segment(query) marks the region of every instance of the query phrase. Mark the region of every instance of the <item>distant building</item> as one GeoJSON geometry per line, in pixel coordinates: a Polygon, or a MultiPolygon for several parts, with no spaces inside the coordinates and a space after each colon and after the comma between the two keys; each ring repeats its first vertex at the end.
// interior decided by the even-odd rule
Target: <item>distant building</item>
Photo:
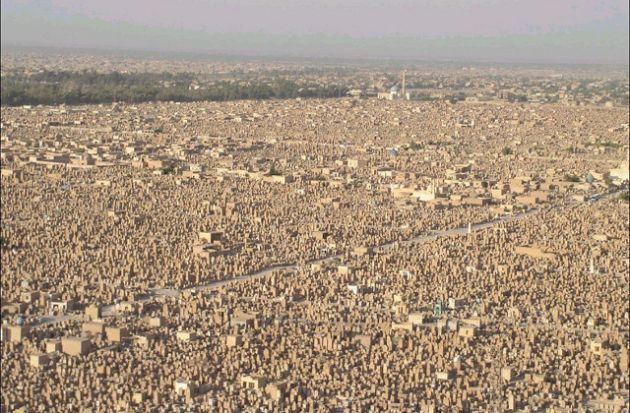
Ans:
{"type": "Polygon", "coordinates": [[[399,99],[410,100],[410,94],[406,90],[406,86],[405,73],[403,70],[401,77],[402,91],[398,84],[396,84],[390,88],[389,92],[380,92],[376,95],[378,99],[387,100],[397,100],[399,99]]]}

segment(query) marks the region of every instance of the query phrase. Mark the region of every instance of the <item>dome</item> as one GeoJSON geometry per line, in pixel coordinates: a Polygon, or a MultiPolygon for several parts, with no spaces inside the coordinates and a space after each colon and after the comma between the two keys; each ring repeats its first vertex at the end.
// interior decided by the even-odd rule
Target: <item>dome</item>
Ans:
{"type": "Polygon", "coordinates": [[[395,85],[391,87],[390,90],[391,93],[398,93],[399,90],[398,85],[395,85]]]}

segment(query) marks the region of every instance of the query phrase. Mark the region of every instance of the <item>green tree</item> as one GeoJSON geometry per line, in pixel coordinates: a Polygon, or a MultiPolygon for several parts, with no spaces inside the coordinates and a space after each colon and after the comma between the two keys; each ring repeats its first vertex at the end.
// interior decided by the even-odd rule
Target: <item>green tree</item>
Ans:
{"type": "Polygon", "coordinates": [[[277,176],[282,174],[280,172],[276,170],[275,163],[271,163],[271,164],[270,168],[268,172],[268,176],[277,176]]]}

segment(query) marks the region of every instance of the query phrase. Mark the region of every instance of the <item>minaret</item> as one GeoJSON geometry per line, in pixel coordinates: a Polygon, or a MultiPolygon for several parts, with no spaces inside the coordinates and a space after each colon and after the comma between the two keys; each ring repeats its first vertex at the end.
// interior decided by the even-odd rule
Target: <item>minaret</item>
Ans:
{"type": "Polygon", "coordinates": [[[406,72],[404,69],[402,72],[402,88],[401,92],[402,96],[402,99],[406,99],[406,72]]]}
{"type": "Polygon", "coordinates": [[[469,221],[468,226],[467,233],[470,234],[472,233],[472,225],[469,221]]]}

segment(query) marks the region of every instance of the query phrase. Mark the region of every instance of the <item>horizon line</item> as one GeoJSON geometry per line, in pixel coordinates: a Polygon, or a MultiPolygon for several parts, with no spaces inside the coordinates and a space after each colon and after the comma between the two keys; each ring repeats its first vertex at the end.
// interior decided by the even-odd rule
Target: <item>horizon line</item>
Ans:
{"type": "Polygon", "coordinates": [[[25,52],[32,51],[44,54],[48,52],[62,54],[62,52],[84,54],[92,53],[96,55],[102,54],[114,55],[145,54],[154,57],[160,57],[170,60],[177,56],[193,58],[212,58],[217,59],[224,58],[246,60],[279,59],[298,61],[310,61],[355,62],[376,63],[380,62],[390,64],[403,63],[426,64],[469,64],[507,66],[533,66],[556,67],[568,66],[573,67],[630,68],[630,62],[618,63],[604,62],[600,63],[590,62],[555,62],[515,60],[509,60],[499,61],[491,59],[449,58],[434,58],[430,59],[410,56],[377,56],[378,52],[371,56],[347,56],[273,52],[267,51],[256,53],[240,51],[236,52],[208,50],[180,50],[153,48],[143,48],[125,47],[116,49],[109,47],[97,46],[53,46],[30,44],[20,44],[13,42],[0,42],[0,55],[6,55],[5,50],[25,52]]]}

